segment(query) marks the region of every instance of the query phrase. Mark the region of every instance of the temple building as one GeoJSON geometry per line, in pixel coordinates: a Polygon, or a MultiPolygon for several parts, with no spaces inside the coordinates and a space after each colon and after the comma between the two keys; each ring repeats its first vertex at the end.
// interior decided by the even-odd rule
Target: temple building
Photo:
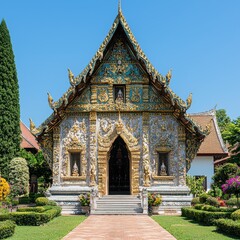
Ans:
{"type": "Polygon", "coordinates": [[[171,70],[164,76],[159,73],[149,61],[137,42],[131,31],[120,8],[118,14],[109,32],[97,52],[83,72],[76,76],[69,70],[70,87],[58,101],[54,102],[53,98],[48,94],[49,104],[53,111],[52,115],[37,128],[31,120],[30,125],[31,130],[37,138],[45,156],[53,172],[53,183],[49,191],[49,198],[54,200],[63,206],[72,206],[76,208],[78,200],[77,196],[81,193],[90,192],[93,196],[92,210],[97,212],[98,200],[110,195],[128,195],[141,199],[142,212],[146,212],[146,204],[144,200],[147,192],[153,192],[160,193],[163,197],[163,202],[158,212],[179,211],[181,207],[190,205],[191,199],[186,182],[186,175],[201,144],[210,131],[208,124],[202,127],[194,122],[186,112],[191,105],[192,99],[191,93],[186,101],[179,98],[170,88],[171,70]]]}

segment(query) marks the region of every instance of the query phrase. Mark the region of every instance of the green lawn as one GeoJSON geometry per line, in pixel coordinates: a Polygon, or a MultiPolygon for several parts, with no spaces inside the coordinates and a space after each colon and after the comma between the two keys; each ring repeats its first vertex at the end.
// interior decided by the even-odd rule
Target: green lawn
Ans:
{"type": "Polygon", "coordinates": [[[217,232],[215,231],[216,227],[212,226],[207,226],[199,225],[199,224],[180,216],[153,216],[152,218],[175,237],[179,240],[191,240],[195,239],[200,240],[221,240],[240,239],[238,238],[230,237],[217,232]]]}
{"type": "Polygon", "coordinates": [[[16,226],[15,232],[13,236],[6,239],[9,240],[57,240],[61,239],[66,235],[80,223],[87,218],[84,216],[61,216],[54,219],[48,223],[42,226],[16,226]]]}

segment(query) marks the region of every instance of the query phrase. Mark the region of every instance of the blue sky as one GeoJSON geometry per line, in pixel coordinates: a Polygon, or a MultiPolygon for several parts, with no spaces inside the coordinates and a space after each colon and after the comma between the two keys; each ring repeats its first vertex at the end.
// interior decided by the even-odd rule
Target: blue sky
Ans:
{"type": "MultiPolygon", "coordinates": [[[[160,0],[122,0],[122,9],[129,25],[138,42],[154,66],[164,76],[169,69],[173,69],[173,75],[170,85],[174,92],[184,100],[188,97],[189,93],[193,92],[193,103],[188,113],[207,111],[213,108],[217,105],[217,109],[224,108],[232,119],[236,119],[240,114],[240,0],[234,0],[160,0]]],[[[32,118],[38,127],[52,112],[48,105],[47,92],[50,92],[55,100],[59,99],[69,86],[67,68],[71,69],[75,76],[79,74],[89,62],[106,36],[117,14],[117,0],[50,0],[33,1],[29,0],[0,0],[0,19],[5,18],[11,36],[17,69],[20,89],[21,119],[25,124],[29,125],[28,118],[32,118]]]]}

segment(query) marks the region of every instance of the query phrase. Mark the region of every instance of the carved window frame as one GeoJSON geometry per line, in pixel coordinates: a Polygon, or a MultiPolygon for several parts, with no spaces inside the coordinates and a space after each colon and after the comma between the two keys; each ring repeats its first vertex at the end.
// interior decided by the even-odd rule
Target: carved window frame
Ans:
{"type": "Polygon", "coordinates": [[[173,148],[172,150],[172,146],[168,145],[162,145],[158,144],[155,148],[154,156],[155,160],[155,174],[152,176],[154,180],[167,181],[172,181],[174,178],[175,177],[170,175],[170,170],[169,168],[171,159],[171,155],[173,148]],[[158,175],[159,159],[159,153],[167,153],[168,155],[168,169],[167,176],[164,176],[158,175]]]}
{"type": "Polygon", "coordinates": [[[82,145],[80,143],[73,140],[72,144],[69,145],[71,146],[66,146],[66,162],[67,170],[66,168],[67,176],[63,176],[62,179],[64,181],[81,181],[86,180],[86,177],[82,171],[83,169],[84,159],[83,159],[86,152],[82,145]],[[80,172],[79,176],[71,176],[71,171],[70,167],[71,165],[70,160],[71,162],[70,155],[72,153],[79,153],[80,155],[80,172]]]}
{"type": "Polygon", "coordinates": [[[77,149],[68,149],[68,171],[67,175],[73,177],[71,174],[72,174],[72,171],[71,164],[73,168],[74,162],[72,165],[71,162],[72,161],[71,156],[73,154],[79,154],[79,166],[78,168],[79,172],[79,176],[77,177],[81,177],[82,175],[82,159],[81,161],[82,153],[82,148],[81,150],[77,149]]]}

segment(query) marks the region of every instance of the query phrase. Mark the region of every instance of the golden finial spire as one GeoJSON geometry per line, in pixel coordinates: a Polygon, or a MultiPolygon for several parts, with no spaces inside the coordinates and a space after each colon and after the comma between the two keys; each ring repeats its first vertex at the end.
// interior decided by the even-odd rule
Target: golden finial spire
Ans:
{"type": "Polygon", "coordinates": [[[118,13],[121,13],[122,12],[121,7],[121,0],[118,0],[118,13]]]}

